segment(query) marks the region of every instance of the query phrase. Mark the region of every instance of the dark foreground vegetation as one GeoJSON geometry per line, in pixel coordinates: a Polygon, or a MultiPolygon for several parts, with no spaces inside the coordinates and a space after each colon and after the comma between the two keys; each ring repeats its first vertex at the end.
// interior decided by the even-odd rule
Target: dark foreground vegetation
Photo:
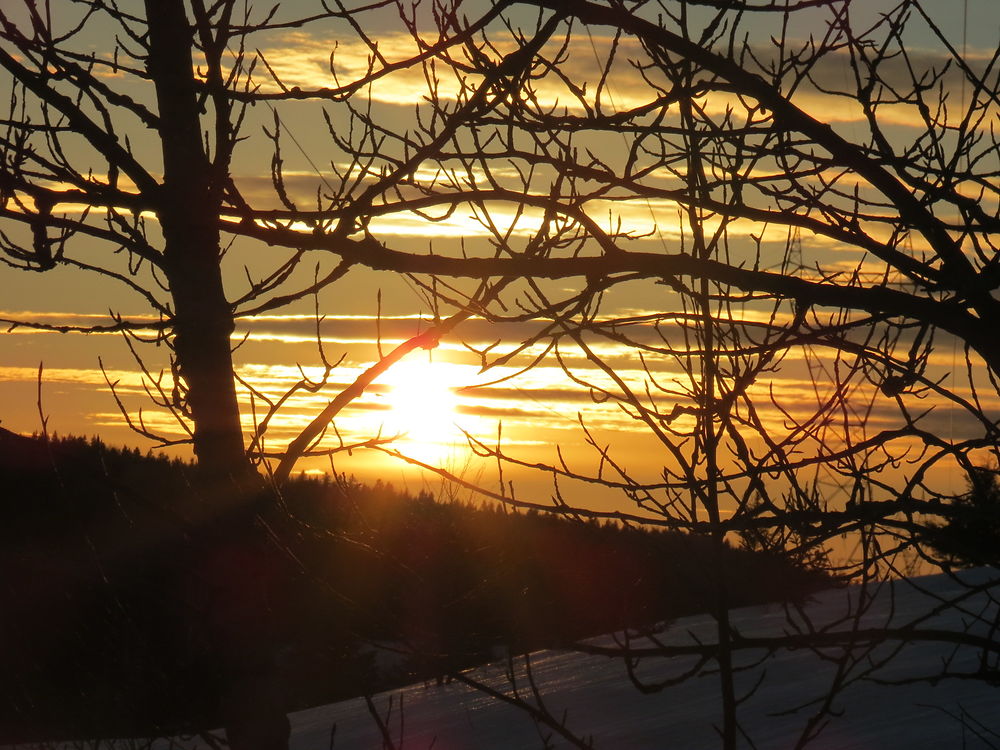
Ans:
{"type": "MultiPolygon", "coordinates": [[[[575,639],[625,627],[641,628],[685,614],[709,611],[718,566],[705,539],[688,535],[571,521],[412,496],[386,485],[300,478],[285,486],[280,507],[244,506],[221,514],[194,488],[191,465],[76,438],[42,441],[0,431],[1,534],[0,563],[0,741],[89,736],[151,735],[219,725],[221,683],[234,660],[268,664],[289,706],[304,707],[437,676],[512,652],[571,644],[575,639]],[[216,623],[244,622],[238,637],[216,623]]],[[[804,597],[831,582],[822,575],[770,555],[732,549],[723,565],[736,605],[804,597]]]]}

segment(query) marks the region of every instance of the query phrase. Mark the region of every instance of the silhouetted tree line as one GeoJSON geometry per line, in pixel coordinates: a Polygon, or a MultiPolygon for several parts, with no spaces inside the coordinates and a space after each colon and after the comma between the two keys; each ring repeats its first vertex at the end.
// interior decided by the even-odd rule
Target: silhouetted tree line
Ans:
{"type": "MultiPolygon", "coordinates": [[[[3,431],[0,435],[1,531],[0,611],[0,739],[156,734],[216,726],[226,709],[219,697],[232,670],[263,662],[292,707],[304,707],[442,675],[497,657],[500,648],[514,652],[569,645],[576,639],[626,627],[643,629],[673,617],[711,610],[716,570],[709,539],[692,535],[570,520],[411,495],[385,484],[299,477],[282,488],[283,506],[264,503],[217,515],[192,481],[193,465],[79,438],[29,439],[3,431]],[[244,623],[234,638],[232,622],[244,623]]],[[[801,598],[832,581],[824,575],[769,554],[732,549],[726,574],[740,604],[801,598]]]]}

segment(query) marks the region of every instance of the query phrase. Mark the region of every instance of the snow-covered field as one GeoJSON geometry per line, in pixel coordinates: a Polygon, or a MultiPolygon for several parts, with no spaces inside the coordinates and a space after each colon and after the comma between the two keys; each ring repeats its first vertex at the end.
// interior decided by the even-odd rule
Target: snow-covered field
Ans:
{"type": "MultiPolygon", "coordinates": [[[[739,708],[745,748],[795,748],[806,721],[835,679],[855,677],[886,656],[892,657],[871,676],[894,685],[865,680],[851,683],[834,699],[831,718],[810,747],[842,750],[1000,747],[1000,691],[980,680],[906,681],[910,678],[936,674],[946,662],[951,670],[975,671],[981,655],[977,650],[923,642],[910,644],[894,655],[884,644],[846,668],[809,650],[780,651],[763,660],[763,652],[743,654],[739,685],[746,699],[739,708]]],[[[530,656],[534,682],[548,709],[579,736],[592,737],[595,747],[616,750],[648,748],[718,748],[719,698],[718,676],[709,671],[652,694],[642,694],[630,683],[621,659],[546,650],[530,656]]],[[[434,750],[566,747],[549,729],[536,726],[526,712],[455,681],[449,684],[416,685],[376,696],[374,702],[396,747],[406,750],[434,750]]],[[[896,626],[921,618],[921,626],[959,630],[976,614],[996,620],[996,605],[982,592],[962,600],[961,607],[928,617],[939,597],[958,596],[969,589],[954,579],[941,575],[902,581],[883,589],[859,626],[883,625],[889,617],[896,626]]],[[[294,750],[383,748],[382,736],[364,700],[356,699],[299,712],[291,716],[294,750]]],[[[783,606],[748,607],[734,613],[735,626],[746,636],[779,634],[791,628],[783,606]]],[[[805,615],[817,624],[834,621],[858,600],[858,588],[821,593],[805,609],[805,615]]],[[[662,635],[665,643],[679,644],[712,639],[713,623],[707,615],[679,619],[662,635]]],[[[694,663],[683,657],[642,660],[637,670],[643,681],[656,682],[681,674],[694,663]]],[[[512,691],[504,663],[473,670],[470,676],[508,694],[512,691]]],[[[980,584],[993,578],[993,571],[974,571],[963,575],[967,583],[980,584]]],[[[523,696],[533,700],[521,663],[517,686],[523,696]]],[[[174,747],[205,747],[186,741],[174,747]]],[[[611,638],[594,641],[611,645],[611,638]]]]}
{"type": "MultiPolygon", "coordinates": [[[[643,695],[630,683],[621,660],[563,652],[539,652],[530,658],[535,682],[552,715],[566,714],[566,723],[577,735],[591,736],[596,747],[614,750],[656,748],[714,748],[720,745],[716,728],[720,715],[718,677],[712,673],[692,678],[652,695],[643,695]]],[[[923,682],[896,686],[857,681],[836,698],[832,709],[837,713],[810,747],[849,749],[1000,747],[1000,690],[977,680],[947,680],[934,685],[923,682]]],[[[412,687],[376,698],[394,739],[407,749],[505,748],[541,748],[550,730],[538,729],[524,712],[458,683],[412,687]]],[[[758,687],[740,708],[742,727],[757,748],[793,748],[815,704],[791,715],[779,713],[824,696],[837,672],[837,666],[806,650],[780,652],[742,673],[739,681],[744,693],[758,687]]],[[[334,724],[334,748],[381,748],[378,731],[363,700],[354,700],[296,713],[292,718],[295,750],[328,748],[334,724]]],[[[909,644],[873,676],[887,681],[938,673],[945,658],[953,670],[977,668],[979,653],[969,648],[956,653],[951,645],[909,644]]],[[[875,605],[865,616],[861,626],[884,624],[891,606],[893,622],[900,625],[928,612],[935,600],[904,581],[881,593],[875,605]]],[[[738,628],[746,636],[781,633],[789,627],[784,609],[778,605],[745,608],[733,614],[738,628]]],[[[805,610],[816,623],[833,620],[845,611],[847,597],[857,598],[856,588],[822,593],[805,610]]],[[[700,637],[709,641],[714,625],[706,615],[676,620],[664,639],[673,644],[700,637]]],[[[656,682],[683,673],[688,663],[677,658],[642,661],[638,671],[645,681],[656,682]]],[[[912,580],[925,591],[944,596],[961,594],[966,588],[943,575],[912,580]]],[[[511,689],[502,664],[476,670],[472,675],[498,689],[511,689]]],[[[926,626],[961,630],[963,617],[955,610],[923,622],[926,626]]],[[[962,603],[964,611],[980,613],[987,598],[980,595],[962,603]]],[[[742,664],[758,662],[762,653],[744,655],[742,664]]],[[[890,654],[884,646],[871,655],[873,661],[890,654]]],[[[866,658],[856,665],[853,675],[873,663],[866,658]]],[[[990,573],[975,572],[975,581],[988,580],[990,573]]]]}

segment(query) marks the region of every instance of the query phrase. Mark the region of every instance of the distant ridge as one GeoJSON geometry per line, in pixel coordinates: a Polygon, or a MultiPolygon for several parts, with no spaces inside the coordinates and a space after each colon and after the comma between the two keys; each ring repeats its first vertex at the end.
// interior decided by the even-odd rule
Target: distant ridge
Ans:
{"type": "Polygon", "coordinates": [[[6,429],[0,426],[0,467],[6,467],[26,469],[43,469],[51,466],[51,457],[44,440],[37,437],[27,437],[6,429]]]}

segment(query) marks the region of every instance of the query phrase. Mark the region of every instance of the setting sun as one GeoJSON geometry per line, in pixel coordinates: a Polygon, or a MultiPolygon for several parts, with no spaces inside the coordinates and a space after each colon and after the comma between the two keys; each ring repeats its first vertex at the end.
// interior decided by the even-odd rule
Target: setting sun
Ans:
{"type": "Polygon", "coordinates": [[[456,424],[458,399],[454,390],[460,385],[461,366],[415,359],[400,362],[388,372],[381,382],[390,387],[384,398],[389,410],[383,421],[383,435],[400,434],[400,447],[405,453],[421,460],[436,461],[462,440],[462,431],[456,424]]]}

